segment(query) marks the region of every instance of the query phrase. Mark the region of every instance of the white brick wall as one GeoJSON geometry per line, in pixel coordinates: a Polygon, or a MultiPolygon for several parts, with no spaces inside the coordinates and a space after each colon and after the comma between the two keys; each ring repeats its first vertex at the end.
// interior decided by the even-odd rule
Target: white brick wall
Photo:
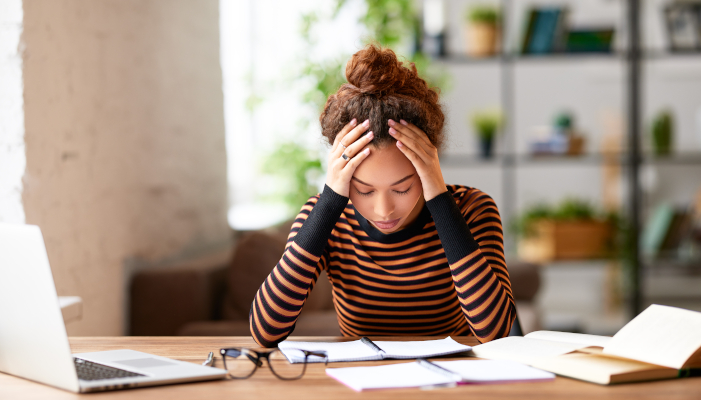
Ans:
{"type": "Polygon", "coordinates": [[[22,177],[24,173],[26,163],[24,143],[24,124],[22,70],[21,45],[22,22],[23,18],[22,0],[1,0],[0,5],[0,221],[20,223],[24,222],[25,218],[22,200],[22,177]]]}

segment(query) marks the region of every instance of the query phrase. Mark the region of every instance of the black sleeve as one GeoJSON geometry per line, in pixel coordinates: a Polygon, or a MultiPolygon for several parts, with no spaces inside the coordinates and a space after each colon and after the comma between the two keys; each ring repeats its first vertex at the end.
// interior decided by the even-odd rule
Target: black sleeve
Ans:
{"type": "Polygon", "coordinates": [[[479,248],[479,244],[475,241],[464,217],[451,193],[447,191],[426,202],[426,204],[434,220],[437,231],[447,257],[449,263],[455,263],[479,248]]]}
{"type": "Polygon", "coordinates": [[[325,184],[324,189],[318,200],[293,240],[298,245],[315,256],[321,256],[332,231],[341,214],[348,203],[348,197],[342,196],[338,194],[325,184]]]}

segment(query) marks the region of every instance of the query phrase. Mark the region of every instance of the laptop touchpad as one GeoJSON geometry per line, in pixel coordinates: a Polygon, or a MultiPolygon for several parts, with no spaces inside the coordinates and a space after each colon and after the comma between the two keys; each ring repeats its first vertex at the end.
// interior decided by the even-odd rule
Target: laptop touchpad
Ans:
{"type": "Polygon", "coordinates": [[[160,367],[172,365],[178,365],[175,363],[166,361],[154,358],[142,358],[140,359],[133,359],[129,360],[115,361],[117,363],[136,368],[145,368],[160,367]]]}

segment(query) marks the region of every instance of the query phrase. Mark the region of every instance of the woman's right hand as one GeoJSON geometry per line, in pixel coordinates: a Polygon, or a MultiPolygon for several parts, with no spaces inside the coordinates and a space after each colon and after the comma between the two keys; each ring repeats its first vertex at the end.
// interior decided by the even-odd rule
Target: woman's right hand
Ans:
{"type": "Polygon", "coordinates": [[[369,156],[370,150],[367,146],[374,137],[373,131],[363,136],[363,134],[370,126],[369,120],[364,121],[362,124],[358,125],[356,119],[353,119],[337,134],[331,151],[329,155],[326,183],[334,192],[345,197],[349,197],[350,181],[357,167],[363,160],[369,156]]]}

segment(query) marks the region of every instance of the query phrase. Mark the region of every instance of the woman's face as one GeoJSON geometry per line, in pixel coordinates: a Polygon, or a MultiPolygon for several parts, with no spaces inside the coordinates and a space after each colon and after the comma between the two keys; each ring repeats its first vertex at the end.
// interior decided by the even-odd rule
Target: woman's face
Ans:
{"type": "Polygon", "coordinates": [[[412,223],[420,213],[424,205],[422,185],[416,170],[412,164],[395,145],[390,145],[380,149],[372,146],[370,155],[358,166],[351,180],[350,187],[350,199],[357,211],[377,229],[386,234],[400,230],[412,223]]]}

